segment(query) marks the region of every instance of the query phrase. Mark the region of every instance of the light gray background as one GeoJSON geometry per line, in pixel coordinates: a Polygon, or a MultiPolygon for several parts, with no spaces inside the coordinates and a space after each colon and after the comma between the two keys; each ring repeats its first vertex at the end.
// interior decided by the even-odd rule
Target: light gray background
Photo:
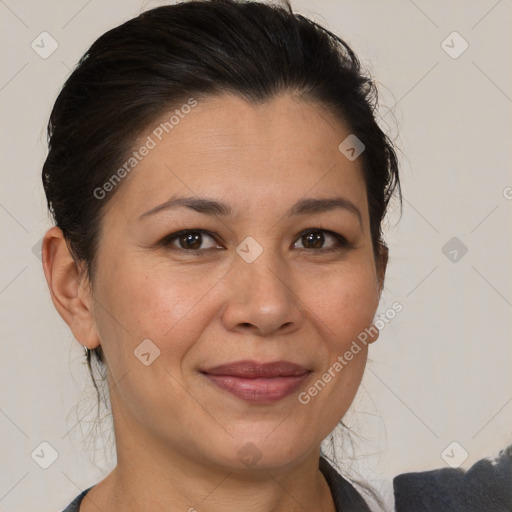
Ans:
{"type": "MultiPolygon", "coordinates": [[[[512,175],[510,171],[512,130],[511,0],[447,1],[294,0],[294,9],[324,24],[351,44],[381,86],[381,123],[399,145],[404,196],[404,215],[397,225],[397,215],[390,215],[387,237],[390,248],[390,263],[380,311],[384,312],[395,300],[403,304],[403,311],[384,329],[378,342],[372,346],[363,385],[346,420],[358,435],[351,471],[379,488],[392,508],[391,478],[399,472],[426,470],[460,462],[467,450],[466,468],[482,457],[495,455],[512,441],[512,301],[511,250],[512,175]],[[441,44],[455,30],[470,46],[457,58],[450,57],[441,44]],[[454,263],[441,250],[455,236],[469,251],[454,263]]],[[[95,404],[79,346],[52,306],[36,247],[49,225],[40,178],[45,153],[45,126],[57,92],[83,52],[102,32],[161,2],[78,0],[0,0],[2,64],[0,82],[0,100],[2,105],[0,223],[2,229],[0,291],[2,357],[0,423],[1,460],[0,509],[5,512],[35,510],[53,512],[61,510],[81,490],[99,481],[111,467],[97,451],[95,467],[92,448],[83,445],[90,424],[76,419],[95,404]],[[58,459],[47,469],[40,468],[30,455],[45,440],[58,451],[58,459]],[[30,46],[44,30],[58,42],[57,50],[44,60],[30,46]]],[[[452,54],[463,47],[455,35],[445,42],[452,54]]]]}

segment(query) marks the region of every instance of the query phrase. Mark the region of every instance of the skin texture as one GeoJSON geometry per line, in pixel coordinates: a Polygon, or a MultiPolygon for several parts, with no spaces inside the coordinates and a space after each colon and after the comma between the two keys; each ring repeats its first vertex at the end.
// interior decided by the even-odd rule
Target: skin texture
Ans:
{"type": "MultiPolygon", "coordinates": [[[[84,500],[80,510],[134,511],[138,510],[265,511],[334,510],[331,494],[318,468],[320,443],[344,416],[360,385],[367,357],[366,346],[305,406],[298,401],[297,394],[307,388],[345,352],[360,332],[371,326],[379,302],[387,257],[383,249],[381,271],[377,271],[372,248],[366,191],[359,160],[349,161],[337,148],[350,133],[346,126],[318,105],[284,94],[257,106],[230,95],[204,98],[131,172],[107,206],[101,227],[96,280],[93,288],[72,260],[59,228],[48,230],[43,245],[43,266],[54,304],[80,344],[91,349],[101,344],[107,364],[119,465],[84,500]],[[198,370],[238,360],[272,361],[285,360],[300,364],[313,372],[303,386],[296,392],[273,404],[251,404],[216,387],[198,370]],[[206,197],[231,204],[234,216],[211,216],[181,206],[137,219],[142,214],[174,196],[206,197]],[[362,218],[345,209],[287,217],[286,212],[300,199],[342,196],[356,205],[362,218]],[[203,236],[200,255],[177,238],[164,248],[157,242],[180,229],[205,229],[216,237],[203,236]],[[344,236],[352,246],[324,252],[320,249],[337,247],[337,240],[326,233],[316,246],[299,234],[307,228],[326,229],[344,236]],[[161,354],[147,367],[133,353],[143,339],[151,339],[161,354]],[[253,263],[247,263],[235,250],[250,235],[263,250],[253,263]],[[261,455],[255,464],[247,465],[237,457],[243,447],[261,455]]],[[[139,138],[144,142],[160,120],[139,138]]]]}

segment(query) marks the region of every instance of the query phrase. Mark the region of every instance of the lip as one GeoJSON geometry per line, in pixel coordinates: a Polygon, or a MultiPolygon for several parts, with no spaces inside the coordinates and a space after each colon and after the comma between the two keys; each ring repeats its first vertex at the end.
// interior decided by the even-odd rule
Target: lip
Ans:
{"type": "Polygon", "coordinates": [[[296,391],[309,376],[311,371],[297,364],[286,361],[277,361],[269,363],[264,363],[252,361],[239,361],[218,366],[201,371],[208,379],[218,387],[246,401],[254,403],[272,403],[282,399],[296,391]]]}

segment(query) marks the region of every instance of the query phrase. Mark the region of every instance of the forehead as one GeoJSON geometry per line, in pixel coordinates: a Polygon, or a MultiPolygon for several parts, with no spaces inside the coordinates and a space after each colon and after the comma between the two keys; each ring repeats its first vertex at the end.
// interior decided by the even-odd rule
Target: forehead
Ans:
{"type": "Polygon", "coordinates": [[[198,99],[192,108],[177,108],[164,114],[147,128],[134,146],[135,152],[139,153],[121,188],[111,201],[116,209],[122,209],[124,217],[135,217],[176,193],[221,198],[232,203],[236,210],[249,210],[264,205],[286,206],[306,195],[334,195],[338,193],[348,196],[366,211],[366,189],[359,160],[350,161],[339,151],[338,146],[351,132],[342,121],[318,104],[295,99],[289,95],[281,95],[260,104],[249,103],[238,97],[227,95],[198,99]]]}

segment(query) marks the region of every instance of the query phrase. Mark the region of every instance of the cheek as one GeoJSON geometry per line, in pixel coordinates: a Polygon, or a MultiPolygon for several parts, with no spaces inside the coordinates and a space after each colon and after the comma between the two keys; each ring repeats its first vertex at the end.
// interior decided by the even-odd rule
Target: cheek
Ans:
{"type": "Polygon", "coordinates": [[[104,307],[99,308],[98,320],[101,340],[107,351],[115,349],[132,352],[142,340],[150,338],[158,346],[163,349],[165,344],[172,340],[172,351],[177,355],[188,348],[195,333],[199,333],[210,320],[210,313],[206,306],[209,301],[203,300],[215,285],[222,273],[209,273],[191,268],[182,271],[170,270],[163,264],[151,266],[127,259],[123,261],[117,260],[103,275],[103,286],[99,289],[98,300],[104,307]]]}
{"type": "Polygon", "coordinates": [[[102,286],[98,288],[98,301],[102,304],[96,315],[101,341],[111,376],[116,383],[115,392],[124,404],[131,409],[134,415],[147,420],[158,410],[157,421],[162,411],[168,411],[170,402],[176,410],[184,404],[190,404],[190,398],[181,384],[181,363],[206,326],[211,321],[214,309],[208,306],[208,293],[219,279],[202,272],[186,270],[182,272],[171,270],[163,264],[155,266],[139,265],[133,260],[125,263],[118,260],[102,274],[102,286]],[[136,355],[141,352],[138,346],[145,346],[144,351],[150,353],[150,363],[147,367],[136,355]],[[150,344],[140,345],[147,338],[156,345],[158,351],[150,344]]]}
{"type": "Polygon", "coordinates": [[[363,375],[368,353],[368,345],[364,342],[366,331],[371,325],[378,305],[379,294],[372,266],[356,265],[352,269],[334,274],[326,281],[321,306],[317,311],[329,330],[324,339],[329,341],[326,346],[329,354],[327,363],[319,377],[322,382],[317,387],[325,386],[324,396],[319,402],[330,404],[326,413],[334,420],[344,415],[355,397],[363,375]]]}
{"type": "Polygon", "coordinates": [[[315,417],[322,418],[320,438],[325,437],[346,413],[356,394],[362,379],[367,359],[368,347],[359,337],[372,323],[378,303],[378,291],[373,273],[362,268],[358,272],[350,271],[335,273],[323,281],[321,288],[316,290],[315,295],[311,294],[307,302],[323,343],[318,347],[317,354],[323,354],[322,365],[310,386],[300,395],[299,400],[304,408],[304,413],[315,417]]]}
{"type": "Polygon", "coordinates": [[[371,325],[379,302],[379,294],[376,282],[375,274],[371,266],[356,264],[332,272],[328,276],[318,280],[318,284],[309,295],[303,293],[303,297],[309,297],[305,301],[317,319],[319,325],[325,326],[325,339],[330,341],[331,347],[339,351],[344,351],[346,346],[362,332],[371,325]]]}

